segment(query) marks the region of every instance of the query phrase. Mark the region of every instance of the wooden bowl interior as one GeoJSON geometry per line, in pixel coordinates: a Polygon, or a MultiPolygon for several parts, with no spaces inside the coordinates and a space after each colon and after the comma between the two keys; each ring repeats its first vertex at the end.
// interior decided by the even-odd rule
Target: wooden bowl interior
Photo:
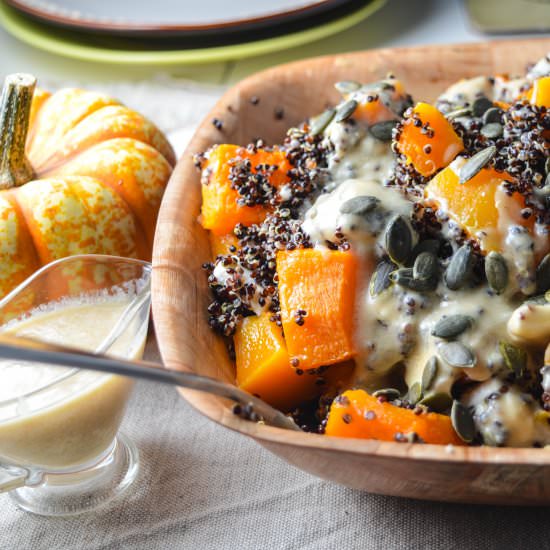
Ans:
{"type": "MultiPolygon", "coordinates": [[[[550,50],[550,39],[503,41],[489,43],[378,50],[306,60],[268,70],[245,80],[227,92],[199,128],[176,168],[168,186],[159,215],[153,258],[153,314],[160,351],[167,367],[194,370],[192,371],[234,382],[234,366],[228,358],[223,341],[208,328],[206,309],[210,299],[202,264],[211,258],[208,235],[198,223],[201,199],[199,173],[194,164],[193,155],[221,142],[244,144],[261,137],[269,144],[281,142],[287,129],[339,99],[333,85],[337,80],[351,79],[366,82],[378,79],[391,72],[401,79],[415,99],[432,100],[450,84],[461,78],[483,74],[522,73],[527,63],[534,62],[550,50]],[[219,131],[212,122],[216,118],[223,124],[219,131]]],[[[252,436],[276,451],[286,445],[286,458],[293,462],[291,447],[296,448],[384,456],[385,460],[400,459],[440,461],[448,464],[462,462],[479,463],[550,464],[550,453],[529,449],[496,449],[474,448],[458,449],[452,456],[441,447],[353,440],[341,440],[308,434],[297,434],[241,421],[232,415],[228,404],[216,398],[185,390],[183,395],[203,413],[226,426],[252,436]]]]}

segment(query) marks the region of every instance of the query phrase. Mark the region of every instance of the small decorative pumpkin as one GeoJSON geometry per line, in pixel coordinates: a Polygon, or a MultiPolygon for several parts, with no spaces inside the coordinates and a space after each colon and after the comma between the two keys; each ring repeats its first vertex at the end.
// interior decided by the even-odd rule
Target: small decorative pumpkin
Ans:
{"type": "Polygon", "coordinates": [[[174,152],[162,132],[142,116],[104,95],[79,89],[64,89],[52,94],[35,88],[35,78],[24,73],[6,77],[0,108],[0,296],[4,295],[41,266],[55,259],[75,254],[96,253],[150,259],[157,214],[164,189],[175,163],[174,152]]]}

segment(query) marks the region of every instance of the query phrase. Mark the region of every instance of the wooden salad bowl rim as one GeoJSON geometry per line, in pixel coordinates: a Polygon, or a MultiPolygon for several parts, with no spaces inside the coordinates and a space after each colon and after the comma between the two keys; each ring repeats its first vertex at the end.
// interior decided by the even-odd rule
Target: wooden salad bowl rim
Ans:
{"type": "MultiPolygon", "coordinates": [[[[460,78],[482,74],[521,73],[527,63],[536,61],[550,50],[550,38],[525,40],[503,40],[491,42],[372,50],[303,60],[272,68],[247,78],[227,91],[201,124],[177,165],[166,190],[159,216],[154,247],[152,288],[153,316],[159,348],[165,365],[170,368],[185,369],[232,380],[232,368],[220,338],[212,334],[208,326],[205,308],[208,302],[206,278],[199,265],[209,259],[210,249],[206,232],[197,221],[200,209],[200,178],[192,156],[216,143],[229,142],[244,145],[261,136],[269,145],[282,139],[287,128],[320,111],[339,98],[332,84],[342,79],[376,80],[390,71],[403,81],[416,100],[433,100],[446,86],[460,78]],[[223,125],[221,131],[214,126],[213,119],[218,119],[223,125]],[[256,104],[250,100],[255,96],[260,99],[256,104]]],[[[401,460],[477,465],[490,464],[539,467],[550,466],[550,450],[525,448],[453,447],[335,438],[314,434],[293,432],[248,422],[234,416],[229,405],[218,398],[182,389],[181,394],[199,411],[221,425],[251,437],[277,453],[282,449],[286,459],[294,463],[293,453],[303,452],[307,449],[401,460]]],[[[550,468],[543,470],[550,479],[550,468]]]]}

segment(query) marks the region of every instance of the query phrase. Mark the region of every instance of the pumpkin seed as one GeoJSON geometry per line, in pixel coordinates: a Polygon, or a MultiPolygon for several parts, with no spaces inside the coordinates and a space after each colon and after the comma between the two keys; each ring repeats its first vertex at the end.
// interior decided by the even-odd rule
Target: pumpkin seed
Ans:
{"type": "Polygon", "coordinates": [[[420,383],[416,382],[411,385],[408,391],[406,399],[411,405],[415,405],[422,397],[422,388],[420,383]]]}
{"type": "Polygon", "coordinates": [[[546,254],[539,264],[536,271],[537,291],[541,293],[544,293],[550,289],[550,253],[546,254]]]}
{"type": "Polygon", "coordinates": [[[352,93],[360,89],[361,85],[359,82],[351,80],[347,80],[343,81],[335,82],[334,86],[337,91],[342,94],[347,94],[352,93]]]}
{"type": "Polygon", "coordinates": [[[369,131],[373,137],[381,141],[387,142],[391,141],[392,137],[392,132],[396,125],[398,121],[392,120],[390,121],[385,121],[377,123],[369,127],[369,131]]]}
{"type": "Polygon", "coordinates": [[[486,256],[484,265],[486,277],[489,285],[497,294],[502,293],[506,288],[508,284],[509,274],[508,267],[505,258],[500,253],[492,251],[486,256]]]}
{"type": "Polygon", "coordinates": [[[521,377],[527,365],[527,353],[523,349],[505,341],[499,341],[499,350],[503,358],[506,365],[517,377],[521,377]]]}
{"type": "Polygon", "coordinates": [[[472,112],[475,117],[481,117],[486,111],[494,106],[493,102],[486,97],[485,96],[481,96],[474,101],[472,105],[472,112]]]}
{"type": "Polygon", "coordinates": [[[456,341],[452,341],[448,342],[442,342],[437,345],[439,355],[449,366],[457,368],[471,368],[475,366],[476,362],[476,358],[472,351],[467,346],[460,342],[456,341]]]}
{"type": "Polygon", "coordinates": [[[428,359],[423,370],[421,380],[421,384],[423,392],[429,390],[436,378],[439,367],[438,358],[434,355],[428,359]]]}
{"type": "Polygon", "coordinates": [[[482,120],[483,124],[493,123],[501,121],[502,110],[497,107],[490,107],[483,115],[482,120]]]}
{"type": "Polygon", "coordinates": [[[550,157],[546,159],[545,164],[545,173],[548,175],[550,175],[550,157]]]}
{"type": "Polygon", "coordinates": [[[361,195],[363,196],[357,196],[350,199],[341,204],[339,211],[343,214],[363,215],[373,210],[382,202],[377,198],[373,196],[361,195]]]}
{"type": "Polygon", "coordinates": [[[460,314],[453,314],[455,315],[444,316],[436,323],[431,333],[434,336],[445,339],[450,339],[455,338],[460,335],[472,326],[473,320],[471,317],[460,314]]]}
{"type": "Polygon", "coordinates": [[[467,282],[471,274],[473,267],[473,251],[470,245],[465,244],[456,251],[450,261],[445,273],[445,282],[450,290],[458,290],[467,282]]]}
{"type": "Polygon", "coordinates": [[[413,267],[413,278],[420,280],[427,280],[431,279],[437,275],[438,262],[436,256],[430,252],[421,252],[416,258],[413,267]]]}
{"type": "Polygon", "coordinates": [[[408,222],[401,215],[396,215],[391,219],[386,228],[385,241],[386,250],[392,261],[398,264],[404,264],[410,256],[413,242],[413,237],[412,230],[408,222]]]}
{"type": "Polygon", "coordinates": [[[463,184],[470,180],[482,170],[490,161],[495,155],[497,151],[496,146],[492,145],[480,151],[467,160],[460,169],[459,178],[459,183],[463,184]]]}
{"type": "Polygon", "coordinates": [[[441,244],[439,240],[435,239],[426,239],[419,242],[414,248],[412,253],[412,257],[415,258],[423,252],[429,252],[437,256],[439,252],[441,244]]]}
{"type": "Polygon", "coordinates": [[[313,119],[310,126],[310,134],[314,136],[321,134],[323,132],[333,119],[336,113],[336,110],[332,108],[326,110],[322,113],[313,119]]]}
{"type": "Polygon", "coordinates": [[[391,284],[390,274],[396,269],[396,265],[388,261],[381,261],[377,266],[371,278],[369,287],[371,296],[376,296],[388,288],[391,284]]]}
{"type": "Polygon", "coordinates": [[[476,434],[476,430],[474,420],[472,414],[468,408],[463,405],[458,401],[454,400],[451,409],[451,419],[452,425],[456,433],[464,442],[468,443],[472,442],[476,434]]]}
{"type": "Polygon", "coordinates": [[[498,122],[493,122],[485,124],[480,130],[480,133],[485,137],[489,139],[495,139],[501,137],[503,133],[503,125],[498,122]]]}
{"type": "Polygon", "coordinates": [[[400,391],[394,388],[381,388],[383,389],[376,390],[373,394],[374,397],[378,397],[382,396],[387,398],[387,399],[391,401],[399,398],[401,394],[400,391]]]}
{"type": "Polygon", "coordinates": [[[352,116],[358,106],[358,102],[354,99],[350,99],[339,106],[336,112],[335,119],[336,122],[343,122],[352,116]]]}
{"type": "Polygon", "coordinates": [[[402,268],[394,271],[390,274],[390,280],[399,285],[408,289],[419,292],[432,291],[436,289],[437,285],[437,279],[434,278],[425,280],[417,279],[414,278],[412,268],[402,268]]]}
{"type": "Polygon", "coordinates": [[[470,107],[465,107],[463,108],[457,109],[453,111],[451,111],[445,114],[446,119],[453,119],[465,116],[469,116],[472,115],[472,111],[470,107]]]}
{"type": "Polygon", "coordinates": [[[453,400],[449,394],[441,392],[435,392],[425,396],[420,400],[419,404],[426,406],[429,409],[435,412],[442,413],[446,412],[452,406],[453,400]]]}

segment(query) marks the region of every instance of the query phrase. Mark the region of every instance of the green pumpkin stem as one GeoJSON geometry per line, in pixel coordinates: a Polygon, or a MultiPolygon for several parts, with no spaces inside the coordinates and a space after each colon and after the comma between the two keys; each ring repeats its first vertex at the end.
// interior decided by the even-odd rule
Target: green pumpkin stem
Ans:
{"type": "Polygon", "coordinates": [[[0,109],[0,189],[7,189],[21,185],[33,179],[35,175],[34,171],[25,153],[25,147],[31,110],[32,101],[36,80],[32,75],[18,73],[6,76],[2,93],[0,109]]]}

